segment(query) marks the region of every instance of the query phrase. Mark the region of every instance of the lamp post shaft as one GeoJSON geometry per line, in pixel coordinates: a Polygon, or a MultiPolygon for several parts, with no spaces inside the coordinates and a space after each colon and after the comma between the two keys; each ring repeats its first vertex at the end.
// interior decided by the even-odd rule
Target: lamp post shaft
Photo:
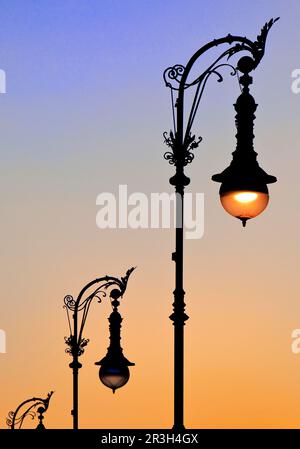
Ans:
{"type": "Polygon", "coordinates": [[[184,297],[185,293],[183,287],[183,264],[184,234],[184,187],[188,182],[188,178],[184,176],[183,163],[177,166],[175,178],[176,204],[176,228],[175,241],[176,249],[172,256],[175,263],[175,287],[174,294],[173,313],[170,317],[174,325],[174,419],[173,430],[180,431],[184,429],[184,340],[184,325],[188,317],[185,313],[185,306],[184,297]]]}
{"type": "Polygon", "coordinates": [[[79,369],[81,365],[78,360],[78,311],[76,307],[73,316],[74,334],[73,339],[74,337],[74,344],[72,350],[72,355],[73,359],[70,365],[72,369],[73,373],[73,408],[71,413],[73,418],[73,429],[78,431],[78,387],[79,369]]]}
{"type": "Polygon", "coordinates": [[[73,420],[73,428],[74,430],[78,430],[78,369],[74,368],[73,369],[73,408],[72,412],[73,420]]]}
{"type": "MultiPolygon", "coordinates": [[[[183,283],[183,225],[176,227],[176,250],[173,256],[175,263],[175,280],[174,301],[173,305],[174,313],[170,317],[174,324],[174,423],[173,430],[180,430],[184,429],[184,323],[187,318],[184,312],[185,309],[183,283]]],[[[181,193],[177,192],[176,199],[177,224],[182,224],[184,197],[183,189],[181,193]]]]}
{"type": "Polygon", "coordinates": [[[184,298],[185,292],[183,286],[183,262],[184,240],[184,188],[190,181],[188,177],[184,174],[185,157],[185,145],[183,137],[183,116],[183,89],[179,89],[177,105],[177,130],[175,136],[175,146],[174,150],[177,156],[176,172],[174,177],[170,178],[170,184],[175,187],[176,197],[176,221],[175,244],[175,251],[171,257],[175,263],[175,287],[174,294],[173,313],[170,317],[174,325],[174,420],[173,429],[177,431],[184,430],[184,333],[184,329],[185,321],[189,318],[185,313],[185,305],[184,298]]]}

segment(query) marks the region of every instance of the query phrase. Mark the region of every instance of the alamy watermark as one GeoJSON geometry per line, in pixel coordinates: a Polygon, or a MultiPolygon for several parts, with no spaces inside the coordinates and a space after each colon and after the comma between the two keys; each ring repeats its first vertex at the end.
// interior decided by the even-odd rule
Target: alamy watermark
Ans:
{"type": "Polygon", "coordinates": [[[291,349],[294,354],[299,354],[300,352],[300,329],[294,329],[291,334],[292,341],[291,345],[291,349]]]}
{"type": "Polygon", "coordinates": [[[2,69],[0,69],[0,94],[5,94],[6,92],[6,72],[2,69]]]}
{"type": "Polygon", "coordinates": [[[0,329],[0,354],[2,353],[6,353],[6,334],[4,330],[0,329]]]}
{"type": "Polygon", "coordinates": [[[300,92],[300,69],[294,69],[291,74],[291,76],[293,80],[291,85],[291,89],[294,94],[299,94],[300,92]]]}
{"type": "Polygon", "coordinates": [[[127,185],[120,185],[118,191],[118,197],[112,193],[107,192],[101,193],[97,196],[96,205],[100,207],[96,216],[96,224],[99,229],[125,229],[129,228],[134,229],[156,229],[160,228],[167,229],[184,227],[184,235],[186,239],[200,239],[204,233],[204,193],[186,193],[184,198],[184,209],[182,206],[182,198],[180,194],[174,193],[170,194],[165,192],[159,193],[151,193],[148,197],[145,193],[139,192],[135,192],[128,195],[128,190],[127,185]]]}

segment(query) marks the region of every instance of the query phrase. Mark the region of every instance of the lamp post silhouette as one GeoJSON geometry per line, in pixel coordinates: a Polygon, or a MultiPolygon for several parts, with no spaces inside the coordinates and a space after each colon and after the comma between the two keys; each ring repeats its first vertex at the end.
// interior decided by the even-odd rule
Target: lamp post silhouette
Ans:
{"type": "Polygon", "coordinates": [[[84,353],[84,349],[90,340],[83,338],[83,332],[92,300],[97,299],[100,304],[109,290],[109,296],[113,310],[109,318],[110,340],[110,344],[106,356],[101,360],[95,364],[100,365],[99,378],[104,385],[112,389],[113,392],[127,383],[130,375],[128,367],[136,365],[131,362],[123,355],[123,351],[120,345],[121,335],[121,326],[122,318],[118,311],[119,302],[119,298],[123,297],[126,290],[128,279],[134,268],[132,268],[127,271],[125,276],[120,278],[109,276],[98,278],[88,283],[80,292],[76,300],[71,295],[67,295],[64,299],[64,307],[66,308],[70,332],[70,336],[65,338],[65,342],[68,346],[66,352],[72,356],[73,360],[69,365],[73,372],[73,408],[71,413],[73,417],[73,429],[78,429],[78,376],[79,370],[82,366],[78,359],[84,353]],[[72,315],[73,327],[70,318],[70,311],[72,315]]]}
{"type": "Polygon", "coordinates": [[[176,167],[175,175],[170,178],[170,184],[175,187],[176,197],[176,233],[175,240],[176,248],[172,255],[172,259],[175,263],[175,283],[173,312],[170,317],[174,325],[174,422],[173,429],[180,431],[184,429],[184,326],[189,317],[185,312],[183,280],[183,228],[184,206],[184,189],[191,182],[184,172],[185,166],[192,162],[194,158],[193,150],[197,148],[202,139],[192,134],[192,127],[206,84],[211,75],[216,75],[219,82],[224,81],[220,71],[223,67],[230,67],[232,75],[237,75],[241,89],[241,93],[234,106],[236,111],[237,143],[230,166],[219,174],[212,176],[212,180],[221,183],[220,192],[221,203],[227,212],[241,220],[244,227],[248,220],[258,215],[266,208],[269,199],[267,184],[276,182],[276,178],[266,173],[258,164],[253,145],[253,122],[255,118],[254,112],[257,106],[249,91],[249,87],[252,82],[252,78],[249,74],[258,66],[264,54],[266,41],[269,30],[279,18],[275,18],[266,23],[257,37],[256,41],[252,41],[245,37],[228,35],[222,38],[213,40],[202,47],[192,56],[186,66],[178,64],[167,68],[163,75],[166,86],[170,88],[171,94],[173,122],[173,130],[164,133],[165,144],[171,149],[164,154],[164,158],[176,167]],[[229,44],[231,47],[222,52],[207,69],[198,76],[189,81],[191,70],[198,59],[209,50],[222,44],[229,44]],[[195,88],[195,90],[190,112],[185,115],[184,104],[185,90],[195,88]],[[240,52],[248,52],[247,56],[242,56],[235,67],[227,62],[220,62],[226,58],[228,59],[240,52]]]}
{"type": "Polygon", "coordinates": [[[15,428],[21,429],[24,421],[26,417],[30,417],[34,419],[38,413],[38,420],[39,422],[36,428],[38,430],[46,430],[43,422],[44,418],[44,414],[48,409],[51,397],[52,397],[53,391],[48,394],[46,399],[38,398],[34,397],[24,401],[17,407],[15,411],[10,411],[6,420],[7,425],[13,430],[17,429],[15,428]]]}

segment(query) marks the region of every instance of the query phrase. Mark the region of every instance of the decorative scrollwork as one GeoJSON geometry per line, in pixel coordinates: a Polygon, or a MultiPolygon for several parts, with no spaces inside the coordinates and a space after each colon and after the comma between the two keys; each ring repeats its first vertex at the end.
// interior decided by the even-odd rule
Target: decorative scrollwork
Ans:
{"type": "Polygon", "coordinates": [[[105,291],[109,286],[107,282],[98,287],[88,296],[84,299],[80,301],[78,308],[78,311],[84,310],[88,303],[92,301],[93,299],[97,299],[97,302],[100,303],[102,302],[102,298],[105,298],[107,295],[106,291],[105,291]]]}
{"type": "Polygon", "coordinates": [[[65,349],[65,352],[71,356],[73,356],[75,351],[77,350],[77,355],[80,356],[84,353],[84,348],[86,347],[90,340],[82,337],[79,343],[77,345],[76,342],[74,340],[74,336],[72,335],[69,336],[64,338],[65,342],[65,344],[69,347],[65,349]]]}
{"type": "Polygon", "coordinates": [[[78,350],[79,355],[82,355],[84,352],[84,347],[89,343],[89,339],[81,338],[81,339],[79,343],[79,352],[78,350]]]}
{"type": "Polygon", "coordinates": [[[26,417],[31,417],[29,418],[34,419],[38,413],[39,422],[38,429],[44,428],[43,422],[43,414],[47,411],[52,394],[53,396],[53,391],[50,391],[45,399],[39,398],[34,397],[23,402],[19,405],[15,411],[10,411],[6,420],[7,426],[14,430],[17,426],[20,430],[26,417]],[[27,404],[32,404],[22,412],[23,407],[27,404]]]}
{"type": "Polygon", "coordinates": [[[164,159],[168,161],[170,165],[175,165],[176,161],[175,155],[174,154],[175,142],[175,138],[173,133],[171,130],[169,134],[165,131],[163,134],[165,144],[172,149],[172,151],[168,151],[164,153],[164,159]]]}
{"type": "Polygon", "coordinates": [[[237,43],[229,49],[227,51],[227,59],[229,59],[235,54],[242,51],[248,51],[252,54],[253,50],[247,43],[243,42],[238,42],[240,43],[237,43]]]}
{"type": "Polygon", "coordinates": [[[98,302],[102,302],[102,298],[107,296],[106,290],[108,290],[111,286],[119,290],[121,297],[126,289],[128,280],[130,275],[135,268],[133,267],[128,269],[124,277],[121,277],[120,279],[109,276],[106,276],[102,278],[96,279],[87,285],[82,291],[75,301],[72,295],[66,295],[64,299],[64,307],[72,311],[80,311],[84,310],[88,302],[95,298],[98,299],[98,302]],[[94,284],[98,284],[94,291],[85,297],[84,295],[94,284]]]}
{"type": "Polygon", "coordinates": [[[164,153],[164,159],[168,161],[170,165],[175,165],[175,163],[176,161],[173,153],[168,151],[164,153]]]}
{"type": "Polygon", "coordinates": [[[17,418],[15,415],[15,412],[11,411],[8,414],[6,421],[7,426],[11,428],[14,422],[14,426],[19,426],[17,427],[21,428],[25,417],[29,417],[33,420],[35,418],[36,414],[36,412],[31,410],[32,411],[27,411],[25,412],[17,418]]]}
{"type": "Polygon", "coordinates": [[[256,68],[263,56],[265,52],[266,39],[270,30],[274,24],[276,22],[280,19],[278,17],[274,19],[273,18],[268,22],[264,24],[259,35],[257,35],[256,41],[250,43],[246,42],[246,36],[245,38],[245,42],[241,42],[237,43],[227,51],[228,55],[228,59],[232,57],[236,53],[243,51],[247,51],[251,53],[253,57],[254,61],[254,68],[256,68]]]}
{"type": "Polygon", "coordinates": [[[194,135],[189,134],[189,135],[186,140],[187,149],[185,150],[184,157],[184,165],[186,165],[192,162],[194,158],[194,154],[192,151],[198,147],[202,140],[202,137],[199,136],[197,141],[196,139],[196,136],[194,135]]]}
{"type": "Polygon", "coordinates": [[[256,40],[253,45],[254,49],[253,55],[257,66],[264,54],[265,50],[266,40],[269,32],[271,28],[279,19],[279,17],[278,17],[274,19],[273,18],[263,26],[260,33],[257,37],[256,40]]]}
{"type": "Polygon", "coordinates": [[[164,153],[164,157],[171,165],[182,166],[189,164],[194,159],[193,149],[197,148],[202,139],[201,138],[197,141],[191,132],[193,123],[208,79],[213,74],[217,76],[217,81],[222,83],[223,77],[219,69],[227,66],[232,69],[231,75],[237,75],[237,70],[233,65],[226,63],[219,63],[227,57],[227,60],[237,53],[243,51],[248,51],[253,59],[252,69],[256,68],[264,54],[266,41],[269,31],[273,25],[279,18],[269,20],[264,26],[254,42],[245,37],[228,35],[219,39],[215,39],[202,47],[192,56],[186,66],[178,64],[167,68],[164,72],[163,76],[166,86],[171,89],[172,107],[174,133],[170,132],[170,134],[164,133],[164,141],[171,150],[164,153]],[[212,48],[227,43],[230,47],[221,53],[207,69],[192,81],[188,80],[192,68],[197,60],[205,53],[212,48]],[[195,92],[185,130],[184,127],[184,96],[185,90],[195,85],[195,92]],[[173,91],[178,91],[178,96],[174,102],[173,91]],[[177,111],[175,115],[175,108],[177,111]]]}
{"type": "Polygon", "coordinates": [[[64,298],[64,307],[66,307],[71,310],[74,310],[75,305],[75,301],[73,297],[74,296],[69,295],[66,295],[64,298]]]}
{"type": "Polygon", "coordinates": [[[166,130],[163,134],[164,139],[164,143],[168,146],[172,148],[174,148],[175,144],[175,138],[173,133],[174,132],[170,131],[169,137],[167,131],[166,130]]]}
{"type": "Polygon", "coordinates": [[[73,312],[76,310],[79,311],[83,310],[86,306],[87,302],[91,301],[91,300],[97,298],[99,303],[102,302],[102,297],[106,296],[105,288],[106,290],[108,286],[106,281],[104,283],[96,288],[90,295],[85,298],[82,298],[80,302],[74,300],[73,296],[69,295],[65,296],[64,301],[64,308],[65,308],[73,312]]]}
{"type": "Polygon", "coordinates": [[[64,301],[64,308],[66,309],[70,332],[70,336],[65,338],[65,344],[68,346],[65,350],[66,353],[74,357],[80,357],[84,352],[85,348],[90,340],[83,337],[83,332],[90,306],[93,300],[97,300],[100,304],[103,298],[107,297],[108,290],[110,290],[110,294],[109,296],[112,303],[118,298],[123,296],[126,289],[129,277],[135,268],[130,268],[123,277],[119,278],[108,276],[96,279],[87,284],[80,292],[76,300],[70,295],[65,296],[64,301]],[[73,325],[72,325],[69,312],[73,312],[73,325]],[[81,322],[78,324],[79,317],[81,322]]]}
{"type": "Polygon", "coordinates": [[[11,410],[8,414],[8,416],[6,420],[6,423],[8,427],[11,427],[15,413],[12,411],[11,410]]]}
{"type": "Polygon", "coordinates": [[[202,137],[198,137],[196,140],[196,136],[189,134],[185,141],[184,150],[180,152],[176,150],[176,140],[174,135],[171,130],[169,134],[165,131],[163,134],[165,144],[171,148],[171,151],[164,152],[164,158],[172,165],[177,165],[181,163],[184,167],[185,166],[193,161],[194,157],[194,153],[192,151],[197,148],[202,140],[202,137]]]}
{"type": "Polygon", "coordinates": [[[65,352],[70,355],[73,355],[74,338],[72,335],[71,335],[68,337],[64,337],[65,343],[67,346],[68,344],[68,348],[65,349],[65,352]]]}
{"type": "Polygon", "coordinates": [[[189,87],[199,84],[205,84],[207,80],[207,79],[211,74],[215,74],[217,76],[217,80],[218,82],[222,82],[224,80],[223,76],[219,71],[220,68],[227,67],[231,68],[230,76],[235,76],[237,73],[237,69],[232,65],[228,63],[224,63],[218,64],[219,60],[223,58],[227,53],[230,49],[225,52],[210,65],[207,70],[204,71],[201,75],[191,82],[190,83],[186,83],[186,88],[189,87]]]}
{"type": "Polygon", "coordinates": [[[218,70],[223,67],[228,67],[232,69],[232,70],[230,73],[231,76],[235,76],[237,73],[237,69],[233,66],[231,64],[225,63],[221,63],[223,64],[219,64],[210,70],[209,71],[208,73],[209,75],[214,74],[217,76],[217,82],[223,82],[224,79],[223,76],[218,70]]]}
{"type": "Polygon", "coordinates": [[[124,277],[121,277],[122,287],[123,285],[122,292],[123,293],[124,293],[126,289],[128,281],[129,278],[132,272],[134,271],[136,267],[130,267],[132,268],[128,269],[124,277]]]}
{"type": "Polygon", "coordinates": [[[166,86],[171,88],[175,90],[179,90],[178,89],[177,85],[173,86],[172,81],[174,81],[178,84],[180,83],[182,75],[183,75],[185,68],[186,67],[180,64],[176,64],[175,66],[169,67],[164,71],[163,76],[166,86]]]}

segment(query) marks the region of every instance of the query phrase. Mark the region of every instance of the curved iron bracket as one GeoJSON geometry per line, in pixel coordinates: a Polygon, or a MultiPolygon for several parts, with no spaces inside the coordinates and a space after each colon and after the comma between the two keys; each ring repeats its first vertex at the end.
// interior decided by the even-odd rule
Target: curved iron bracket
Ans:
{"type": "MultiPolygon", "coordinates": [[[[179,64],[169,67],[164,71],[163,76],[166,86],[170,88],[171,92],[173,121],[173,131],[163,133],[164,141],[171,149],[164,154],[164,158],[174,165],[182,170],[184,166],[192,162],[194,155],[192,152],[197,147],[202,140],[201,136],[197,139],[191,132],[192,126],[208,79],[213,74],[217,76],[217,81],[222,83],[223,77],[219,71],[222,67],[227,67],[231,68],[231,75],[237,75],[237,68],[229,63],[221,63],[220,61],[227,57],[227,61],[233,56],[241,51],[245,51],[249,53],[253,59],[253,70],[257,67],[263,57],[265,50],[266,41],[269,31],[275,22],[279,20],[279,17],[267,22],[261,30],[255,41],[251,41],[247,37],[235,36],[229,34],[223,38],[215,39],[202,47],[192,56],[186,66],[179,64]],[[191,70],[197,60],[205,53],[212,48],[227,43],[231,47],[222,52],[220,56],[201,74],[191,81],[188,80],[191,70]],[[185,90],[193,86],[196,90],[187,121],[186,127],[184,130],[184,96],[185,90]],[[174,100],[175,92],[177,96],[174,100]]],[[[178,179],[187,184],[189,182],[182,177],[178,179]]]]}
{"type": "Polygon", "coordinates": [[[6,420],[7,425],[13,430],[17,428],[21,429],[25,418],[27,417],[35,418],[38,412],[39,425],[38,423],[37,429],[41,430],[45,429],[43,422],[43,414],[48,410],[50,400],[54,392],[52,391],[48,393],[48,394],[46,399],[38,398],[34,397],[22,402],[16,409],[15,411],[10,411],[6,420]],[[29,404],[31,405],[22,411],[23,408],[29,404]]]}
{"type": "Polygon", "coordinates": [[[65,342],[68,347],[65,352],[72,356],[80,356],[84,353],[84,349],[90,340],[83,337],[83,332],[92,300],[97,299],[99,304],[107,295],[107,291],[110,290],[110,298],[111,302],[116,299],[122,297],[126,290],[128,279],[135,268],[131,267],[126,273],[124,277],[118,278],[110,276],[105,276],[94,280],[88,283],[80,292],[76,300],[70,295],[65,296],[64,301],[64,308],[66,308],[70,332],[70,336],[65,338],[65,342]],[[73,321],[74,325],[72,326],[69,312],[73,312],[73,321]],[[78,327],[78,320],[79,312],[82,312],[80,325],[78,327]]]}

